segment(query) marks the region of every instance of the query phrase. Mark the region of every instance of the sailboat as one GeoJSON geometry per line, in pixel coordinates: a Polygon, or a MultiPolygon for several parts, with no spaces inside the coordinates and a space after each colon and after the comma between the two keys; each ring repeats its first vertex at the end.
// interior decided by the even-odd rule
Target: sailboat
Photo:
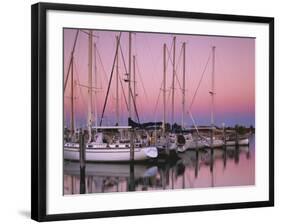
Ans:
{"type": "MultiPolygon", "coordinates": [[[[92,136],[92,67],[92,38],[93,36],[92,31],[89,31],[88,36],[89,36],[88,79],[88,134],[89,136],[88,141],[85,145],[85,158],[86,162],[88,161],[107,162],[113,162],[140,161],[158,157],[158,152],[156,147],[150,145],[145,141],[138,141],[137,139],[125,140],[120,138],[120,136],[116,136],[116,138],[110,137],[104,134],[105,129],[110,130],[114,130],[118,132],[121,130],[126,130],[130,132],[131,126],[111,126],[113,127],[106,126],[104,127],[95,125],[96,132],[94,136],[92,136]]],[[[65,142],[64,147],[64,159],[71,160],[79,160],[80,156],[80,143],[74,142],[65,142]]],[[[129,71],[128,75],[130,80],[131,66],[131,33],[129,33],[129,71]]],[[[120,34],[117,40],[117,44],[114,61],[114,65],[118,56],[118,50],[120,42],[120,34]]],[[[129,103],[131,96],[130,82],[129,80],[129,103]]],[[[118,64],[116,67],[116,77],[118,77],[118,64]]],[[[116,78],[116,79],[118,83],[118,78],[116,78]]],[[[130,107],[129,109],[129,115],[130,113],[130,107]]],[[[97,116],[95,118],[97,121],[97,116]]]]}
{"type": "MultiPolygon", "coordinates": [[[[102,131],[96,134],[91,142],[87,143],[85,147],[85,156],[86,161],[109,162],[121,162],[130,161],[131,145],[129,140],[118,140],[110,142],[104,136],[102,131]]],[[[152,146],[143,146],[147,144],[144,142],[139,143],[135,142],[134,145],[134,160],[137,161],[149,159],[158,157],[158,154],[156,148],[152,146]]],[[[68,142],[64,144],[64,158],[70,160],[79,160],[80,156],[80,143],[68,142]]],[[[112,127],[100,127],[100,130],[109,129],[107,128],[114,129],[128,129],[131,127],[118,127],[114,126],[112,127]]]]}
{"type": "Polygon", "coordinates": [[[185,140],[184,139],[184,144],[179,144],[178,142],[178,152],[184,152],[189,149],[201,149],[205,147],[206,146],[201,139],[197,139],[193,138],[192,134],[190,133],[186,134],[184,134],[182,135],[185,140]]]}
{"type": "MultiPolygon", "coordinates": [[[[211,137],[208,137],[200,135],[197,127],[195,124],[194,120],[191,115],[191,118],[195,126],[195,128],[197,132],[197,137],[194,138],[192,134],[183,134],[184,139],[183,144],[178,144],[178,150],[179,152],[183,152],[187,150],[188,149],[199,149],[211,147],[214,148],[218,148],[223,146],[224,145],[224,141],[214,136],[215,127],[214,120],[214,96],[215,92],[214,87],[215,63],[215,48],[213,45],[212,50],[212,90],[209,92],[211,96],[212,105],[211,112],[211,125],[210,129],[211,133],[211,137]]],[[[185,79],[185,45],[183,45],[183,56],[184,54],[183,61],[183,83],[184,85],[185,79]]],[[[182,101],[183,107],[182,112],[182,127],[183,125],[183,116],[184,112],[185,92],[185,87],[183,86],[182,101]]]]}
{"type": "MultiPolygon", "coordinates": [[[[160,154],[173,155],[175,155],[177,151],[177,137],[175,133],[167,133],[166,130],[166,90],[166,55],[167,47],[165,43],[163,46],[163,108],[164,106],[163,114],[162,131],[162,135],[157,139],[157,143],[156,144],[160,154]]],[[[175,47],[176,37],[174,37],[173,40],[173,72],[172,93],[172,122],[173,124],[174,114],[174,89],[175,69],[175,47]]]]}
{"type": "MultiPolygon", "coordinates": [[[[163,119],[163,135],[158,138],[157,147],[160,151],[167,151],[170,153],[171,151],[176,153],[179,152],[183,152],[188,149],[192,149],[203,148],[207,146],[206,140],[202,140],[198,138],[194,139],[191,133],[187,134],[183,133],[182,134],[176,133],[166,133],[165,127],[166,121],[166,63],[166,44],[164,44],[163,49],[163,107],[164,105],[163,112],[164,110],[163,119]]],[[[181,125],[183,131],[184,125],[185,103],[186,99],[185,94],[186,91],[185,86],[185,58],[186,44],[185,41],[182,45],[183,55],[183,79],[182,84],[183,82],[182,91],[182,118],[181,125]]],[[[176,72],[175,69],[175,58],[176,40],[176,36],[173,39],[173,59],[172,66],[173,64],[172,95],[172,125],[174,121],[174,101],[175,79],[176,72]]]]}
{"type": "Polygon", "coordinates": [[[224,141],[215,137],[214,134],[215,128],[216,130],[214,119],[214,105],[215,87],[214,88],[215,80],[215,52],[216,48],[214,45],[212,48],[212,69],[211,86],[211,91],[209,92],[211,96],[211,106],[212,104],[211,111],[211,136],[206,138],[205,138],[208,142],[208,146],[212,148],[218,148],[223,146],[224,145],[224,141]]]}

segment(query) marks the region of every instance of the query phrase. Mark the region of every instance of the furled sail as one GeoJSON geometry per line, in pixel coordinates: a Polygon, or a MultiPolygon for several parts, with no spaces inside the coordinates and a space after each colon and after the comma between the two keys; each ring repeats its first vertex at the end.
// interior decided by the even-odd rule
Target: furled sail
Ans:
{"type": "Polygon", "coordinates": [[[138,123],[134,121],[130,118],[128,118],[128,126],[132,126],[130,127],[135,128],[148,129],[153,128],[157,127],[155,128],[160,128],[162,126],[162,122],[150,122],[142,123],[138,123]]]}

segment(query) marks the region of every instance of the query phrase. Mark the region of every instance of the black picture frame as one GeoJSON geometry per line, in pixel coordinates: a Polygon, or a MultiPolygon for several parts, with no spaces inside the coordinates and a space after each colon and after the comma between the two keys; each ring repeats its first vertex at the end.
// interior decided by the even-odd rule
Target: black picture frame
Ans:
{"type": "Polygon", "coordinates": [[[201,13],[177,11],[171,11],[144,9],[111,7],[49,3],[38,3],[31,6],[31,24],[32,28],[31,33],[31,89],[32,102],[31,109],[32,144],[31,165],[31,218],[38,221],[68,220],[105,217],[125,216],[155,214],[214,210],[261,207],[274,206],[274,18],[268,17],[264,17],[201,13]],[[116,210],[112,211],[55,214],[50,215],[46,213],[46,149],[47,142],[46,133],[47,124],[46,103],[47,99],[46,86],[46,39],[47,35],[46,26],[46,14],[48,10],[58,10],[90,13],[95,12],[115,14],[132,15],[175,18],[185,18],[224,21],[245,22],[267,24],[269,25],[269,72],[269,122],[268,120],[269,130],[269,200],[265,201],[203,205],[189,206],[163,207],[144,209],[116,210]]]}

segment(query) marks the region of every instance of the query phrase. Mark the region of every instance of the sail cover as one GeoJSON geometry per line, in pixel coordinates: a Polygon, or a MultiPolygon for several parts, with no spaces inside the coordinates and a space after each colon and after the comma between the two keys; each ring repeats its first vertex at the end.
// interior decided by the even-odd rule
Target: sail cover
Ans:
{"type": "Polygon", "coordinates": [[[160,128],[160,127],[162,124],[162,122],[153,122],[139,123],[134,121],[130,118],[128,118],[128,126],[131,126],[133,128],[148,129],[154,128],[157,127],[155,128],[160,128]]]}

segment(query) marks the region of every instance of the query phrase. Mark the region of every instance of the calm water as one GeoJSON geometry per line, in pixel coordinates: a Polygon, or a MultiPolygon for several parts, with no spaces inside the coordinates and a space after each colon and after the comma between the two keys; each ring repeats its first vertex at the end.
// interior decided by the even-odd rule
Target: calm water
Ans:
{"type": "Polygon", "coordinates": [[[179,154],[179,159],[167,162],[160,162],[137,164],[132,165],[127,164],[86,163],[86,170],[80,170],[79,162],[71,162],[65,161],[64,166],[64,194],[96,193],[105,192],[147,191],[150,190],[176,189],[227,186],[255,185],[255,140],[253,135],[250,141],[250,146],[237,147],[229,147],[225,150],[221,149],[210,149],[202,150],[197,152],[192,150],[179,154]]]}

